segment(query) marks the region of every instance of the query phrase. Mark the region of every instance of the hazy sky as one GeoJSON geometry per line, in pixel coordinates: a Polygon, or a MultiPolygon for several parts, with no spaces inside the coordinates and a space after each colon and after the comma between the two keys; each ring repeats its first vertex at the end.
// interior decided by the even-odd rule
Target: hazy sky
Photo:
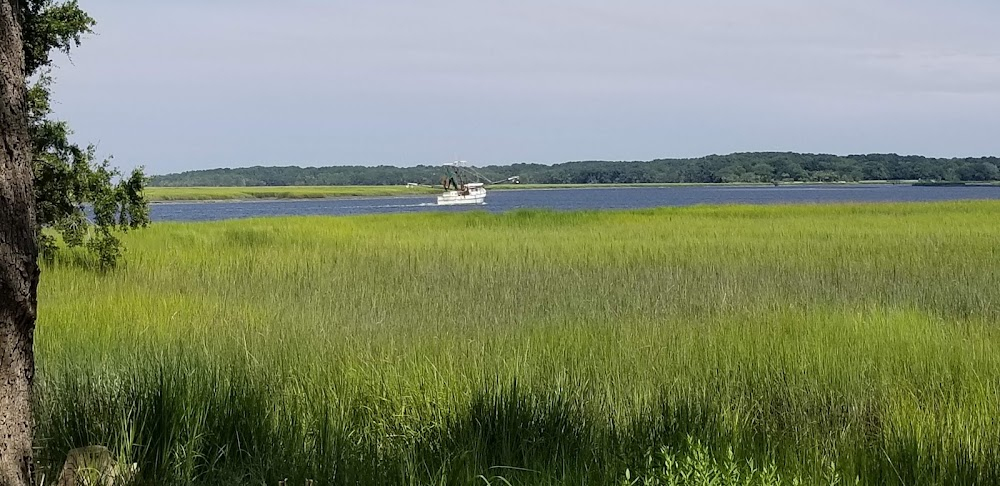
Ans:
{"type": "Polygon", "coordinates": [[[437,164],[460,158],[479,164],[521,162],[552,163],[585,159],[631,160],[764,150],[840,153],[890,152],[946,156],[1000,155],[1000,2],[989,0],[497,0],[258,1],[252,0],[79,0],[98,21],[97,35],[88,37],[69,62],[60,55],[56,75],[57,116],[72,122],[79,142],[95,142],[121,166],[145,165],[150,173],[246,165],[437,164]]]}

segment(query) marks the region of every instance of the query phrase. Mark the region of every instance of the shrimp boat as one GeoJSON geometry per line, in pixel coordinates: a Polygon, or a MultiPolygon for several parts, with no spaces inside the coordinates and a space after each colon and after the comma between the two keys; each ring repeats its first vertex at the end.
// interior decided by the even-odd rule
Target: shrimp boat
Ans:
{"type": "Polygon", "coordinates": [[[480,205],[485,204],[486,186],[507,183],[519,183],[519,176],[510,177],[502,181],[492,181],[482,175],[464,161],[458,161],[448,165],[448,175],[442,178],[442,184],[445,192],[437,197],[438,206],[461,205],[480,205]],[[470,182],[473,178],[477,182],[470,182]]]}

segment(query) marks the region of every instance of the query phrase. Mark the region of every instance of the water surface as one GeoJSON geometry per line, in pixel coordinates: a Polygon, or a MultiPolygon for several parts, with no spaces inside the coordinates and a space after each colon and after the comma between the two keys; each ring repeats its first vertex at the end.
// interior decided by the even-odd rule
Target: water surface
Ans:
{"type": "Polygon", "coordinates": [[[888,184],[876,185],[716,186],[640,187],[511,190],[495,190],[488,193],[486,205],[438,207],[434,196],[291,200],[265,200],[176,203],[155,203],[151,208],[153,221],[197,221],[257,217],[301,215],[341,215],[484,210],[494,212],[501,212],[525,208],[565,210],[634,209],[668,206],[685,206],[701,204],[749,204],[942,201],[981,199],[1000,199],[1000,186],[920,187],[888,184]]]}

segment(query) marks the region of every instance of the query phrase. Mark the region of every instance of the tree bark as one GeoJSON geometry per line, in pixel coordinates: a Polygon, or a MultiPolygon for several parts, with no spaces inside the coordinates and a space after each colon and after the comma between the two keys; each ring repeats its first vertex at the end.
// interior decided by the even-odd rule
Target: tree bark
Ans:
{"type": "Polygon", "coordinates": [[[31,485],[33,480],[32,440],[33,432],[32,409],[32,390],[34,371],[33,338],[36,314],[36,294],[38,278],[35,208],[27,117],[24,53],[21,25],[24,8],[23,0],[0,0],[0,116],[0,484],[14,486],[31,485]]]}

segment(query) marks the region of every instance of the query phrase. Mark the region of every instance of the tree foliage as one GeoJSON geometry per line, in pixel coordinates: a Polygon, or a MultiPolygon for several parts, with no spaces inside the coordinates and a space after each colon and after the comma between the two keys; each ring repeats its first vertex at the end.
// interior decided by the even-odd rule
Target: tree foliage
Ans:
{"type": "Polygon", "coordinates": [[[75,0],[61,3],[50,0],[30,0],[25,4],[24,31],[27,74],[33,81],[28,92],[29,131],[31,136],[38,225],[45,230],[41,234],[41,249],[43,257],[51,257],[57,248],[56,233],[68,247],[84,246],[95,254],[101,267],[112,267],[118,262],[121,254],[121,244],[115,233],[146,225],[149,221],[148,204],[143,194],[146,180],[141,167],[124,176],[106,159],[99,161],[94,146],[82,147],[68,140],[72,133],[67,122],[53,119],[51,95],[52,78],[48,68],[51,63],[50,53],[55,50],[68,54],[73,47],[79,46],[82,36],[91,32],[96,22],[80,8],[75,0]]]}
{"type": "MultiPolygon", "coordinates": [[[[824,182],[878,180],[988,181],[1000,179],[1000,159],[995,157],[940,159],[892,154],[842,155],[761,152],[709,156],[698,158],[624,162],[616,161],[593,161],[571,162],[553,165],[521,164],[482,167],[480,172],[494,180],[516,175],[525,183],[556,184],[620,183],[723,183],[746,182],[824,182]]],[[[153,177],[150,185],[159,186],[275,186],[298,185],[392,185],[410,182],[437,184],[442,174],[441,166],[420,165],[406,168],[388,166],[278,167],[256,167],[194,171],[153,177]]]]}

